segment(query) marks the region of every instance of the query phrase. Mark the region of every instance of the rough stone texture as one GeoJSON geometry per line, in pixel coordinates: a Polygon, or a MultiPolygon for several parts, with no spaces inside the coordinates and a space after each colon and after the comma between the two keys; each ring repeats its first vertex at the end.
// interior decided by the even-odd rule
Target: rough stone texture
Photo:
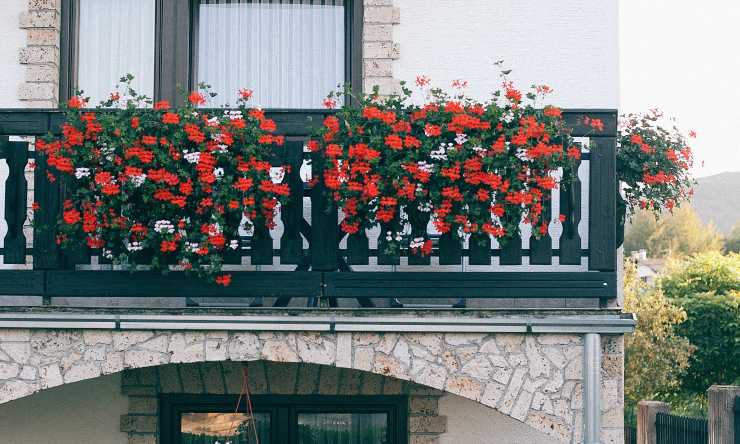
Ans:
{"type": "Polygon", "coordinates": [[[26,66],[25,82],[18,85],[18,97],[27,107],[56,107],[58,103],[59,91],[60,25],[61,16],[60,12],[61,0],[28,0],[28,10],[19,17],[18,25],[21,29],[25,29],[27,34],[27,46],[19,50],[19,63],[26,66]]]}
{"type": "MultiPolygon", "coordinates": [[[[121,430],[129,435],[129,444],[157,443],[159,412],[158,395],[163,394],[241,394],[245,369],[252,395],[274,394],[289,395],[308,395],[323,394],[317,382],[319,373],[329,375],[328,380],[334,388],[331,394],[346,395],[380,395],[384,393],[383,386],[389,379],[367,372],[311,364],[253,361],[248,363],[230,362],[216,363],[212,362],[165,365],[124,371],[121,379],[122,391],[130,396],[128,413],[121,418],[121,430]],[[195,380],[203,380],[194,390],[183,389],[195,380]],[[256,384],[251,384],[254,378],[265,379],[256,384]]],[[[413,383],[401,381],[397,389],[398,394],[407,395],[409,400],[409,443],[434,443],[446,429],[446,417],[439,415],[438,400],[442,392],[428,390],[413,383]]]]}
{"type": "MultiPolygon", "coordinates": [[[[225,393],[240,387],[232,381],[241,374],[232,368],[222,369],[229,361],[269,361],[253,369],[250,380],[251,389],[255,391],[271,390],[276,393],[364,394],[378,392],[386,394],[403,393],[405,381],[417,383],[417,393],[435,393],[442,390],[482,403],[565,442],[573,441],[580,432],[578,422],[582,414],[582,382],[583,352],[582,339],[579,335],[395,333],[229,332],[32,330],[0,330],[0,404],[43,389],[128,369],[145,368],[167,364],[208,362],[197,367],[198,374],[191,371],[162,378],[161,372],[139,373],[147,376],[148,385],[158,381],[161,388],[189,393],[225,393]],[[321,364],[320,369],[278,366],[278,362],[321,364]],[[371,372],[362,378],[344,368],[371,372]],[[388,377],[376,379],[372,374],[388,377]]],[[[623,432],[623,344],[621,336],[605,336],[602,341],[603,435],[611,438],[623,432]]],[[[147,385],[130,385],[127,392],[130,396],[151,396],[147,385]]]]}
{"type": "Polygon", "coordinates": [[[381,96],[400,92],[400,82],[393,77],[392,62],[399,58],[400,48],[393,38],[393,26],[400,22],[400,9],[393,6],[393,0],[364,0],[363,47],[363,90],[370,93],[374,86],[378,85],[381,96]]]}

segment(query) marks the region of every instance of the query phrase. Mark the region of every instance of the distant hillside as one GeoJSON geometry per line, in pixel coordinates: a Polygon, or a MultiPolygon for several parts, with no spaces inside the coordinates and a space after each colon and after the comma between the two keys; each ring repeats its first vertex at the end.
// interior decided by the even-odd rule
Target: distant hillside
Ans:
{"type": "Polygon", "coordinates": [[[727,234],[732,226],[740,220],[740,172],[728,172],[697,179],[697,184],[694,189],[694,196],[692,205],[704,223],[713,222],[721,233],[727,234]]]}

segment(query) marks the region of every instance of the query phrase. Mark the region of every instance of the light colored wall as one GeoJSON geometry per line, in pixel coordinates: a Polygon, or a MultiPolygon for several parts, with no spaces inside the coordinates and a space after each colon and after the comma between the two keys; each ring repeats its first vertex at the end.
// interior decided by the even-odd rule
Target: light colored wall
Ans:
{"type": "Polygon", "coordinates": [[[120,432],[120,416],[128,412],[128,398],[121,394],[121,378],[119,373],[112,375],[58,387],[0,406],[0,441],[4,444],[39,444],[43,443],[66,444],[128,444],[127,434],[120,432]]]}
{"type": "Polygon", "coordinates": [[[447,394],[439,398],[439,415],[447,417],[447,430],[444,434],[440,435],[439,444],[481,443],[492,444],[518,444],[522,443],[533,444],[555,444],[559,442],[521,422],[515,420],[479,403],[455,395],[447,394]]]}
{"type": "Polygon", "coordinates": [[[400,10],[400,22],[394,28],[394,39],[400,47],[399,57],[394,63],[394,78],[411,82],[420,74],[428,75],[439,87],[448,87],[452,79],[463,78],[470,82],[469,93],[484,99],[490,90],[500,84],[499,71],[492,63],[502,58],[512,71],[510,77],[521,87],[545,83],[556,89],[551,102],[564,107],[584,107],[617,108],[619,95],[618,12],[618,0],[560,0],[555,3],[538,0],[393,0],[400,10]]]}
{"type": "Polygon", "coordinates": [[[23,106],[18,97],[18,87],[24,81],[25,69],[19,62],[19,50],[27,45],[26,30],[19,28],[19,18],[22,12],[26,12],[27,0],[2,0],[0,11],[0,64],[2,68],[0,72],[0,107],[19,107],[23,106]]]}

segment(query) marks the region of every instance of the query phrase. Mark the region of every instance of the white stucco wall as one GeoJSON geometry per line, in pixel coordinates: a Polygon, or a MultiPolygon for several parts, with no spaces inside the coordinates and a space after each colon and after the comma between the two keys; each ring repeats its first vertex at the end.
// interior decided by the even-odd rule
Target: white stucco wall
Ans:
{"type": "Polygon", "coordinates": [[[11,403],[0,405],[0,443],[5,444],[37,444],[44,443],[67,444],[128,444],[128,439],[125,433],[120,432],[120,416],[128,412],[128,397],[121,395],[120,373],[112,375],[62,386],[44,391],[11,403]]]}
{"type": "Polygon", "coordinates": [[[481,404],[455,395],[447,394],[439,399],[439,415],[447,417],[447,431],[440,436],[439,444],[485,443],[490,444],[557,444],[557,441],[527,425],[481,404]]]}
{"type": "Polygon", "coordinates": [[[0,72],[0,108],[21,107],[21,103],[18,99],[18,87],[24,81],[25,69],[19,62],[19,49],[26,46],[26,31],[18,27],[20,14],[26,10],[27,0],[0,0],[0,64],[2,68],[0,72]]]}
{"type": "Polygon", "coordinates": [[[544,83],[556,89],[551,102],[564,107],[617,108],[619,95],[618,0],[560,0],[556,2],[537,0],[393,0],[400,9],[400,24],[395,27],[395,40],[400,46],[400,58],[394,62],[394,77],[411,83],[419,73],[431,77],[436,86],[448,87],[453,79],[467,79],[470,84],[468,92],[480,98],[486,98],[490,90],[500,85],[499,69],[492,64],[496,60],[504,60],[507,67],[513,70],[510,76],[520,87],[544,83]]]}

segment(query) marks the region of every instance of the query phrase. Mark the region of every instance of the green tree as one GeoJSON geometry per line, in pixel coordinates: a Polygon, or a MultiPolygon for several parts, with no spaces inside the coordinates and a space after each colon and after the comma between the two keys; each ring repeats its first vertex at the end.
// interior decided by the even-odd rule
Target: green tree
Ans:
{"type": "Polygon", "coordinates": [[[740,254],[733,254],[723,255],[716,251],[696,255],[688,258],[668,261],[663,275],[660,280],[660,285],[667,296],[674,299],[681,299],[688,298],[701,293],[727,294],[734,291],[740,291],[740,254]]]}
{"type": "Polygon", "coordinates": [[[682,306],[687,314],[687,320],[676,328],[677,333],[688,339],[696,349],[689,362],[689,367],[683,381],[683,387],[697,393],[703,393],[711,384],[731,384],[740,381],[740,254],[721,255],[717,252],[709,252],[681,260],[669,262],[664,275],[660,281],[661,287],[671,301],[682,306]]]}
{"type": "MultiPolygon", "coordinates": [[[[624,241],[624,250],[627,255],[633,251],[637,251],[641,249],[648,249],[648,242],[651,237],[658,229],[658,221],[652,212],[645,210],[641,210],[634,214],[628,226],[626,227],[624,241]]],[[[650,250],[648,253],[652,253],[650,250]]]]}
{"type": "Polygon", "coordinates": [[[693,349],[688,340],[676,334],[676,327],[686,320],[686,314],[682,308],[671,303],[657,287],[650,287],[639,280],[634,262],[627,260],[625,264],[625,311],[635,313],[637,317],[637,325],[634,333],[625,337],[625,396],[629,408],[634,408],[640,399],[663,399],[680,388],[681,378],[688,366],[688,361],[693,349]]]}
{"type": "Polygon", "coordinates": [[[625,234],[625,248],[627,252],[638,250],[642,248],[646,249],[650,257],[665,257],[671,255],[683,256],[710,251],[718,251],[722,249],[722,240],[713,224],[704,224],[693,209],[688,204],[679,208],[675,208],[672,213],[666,214],[657,219],[647,211],[641,211],[635,214],[625,234]]]}
{"type": "Polygon", "coordinates": [[[736,222],[732,227],[729,234],[725,238],[724,243],[725,245],[723,250],[727,253],[740,253],[740,222],[736,222]]]}

